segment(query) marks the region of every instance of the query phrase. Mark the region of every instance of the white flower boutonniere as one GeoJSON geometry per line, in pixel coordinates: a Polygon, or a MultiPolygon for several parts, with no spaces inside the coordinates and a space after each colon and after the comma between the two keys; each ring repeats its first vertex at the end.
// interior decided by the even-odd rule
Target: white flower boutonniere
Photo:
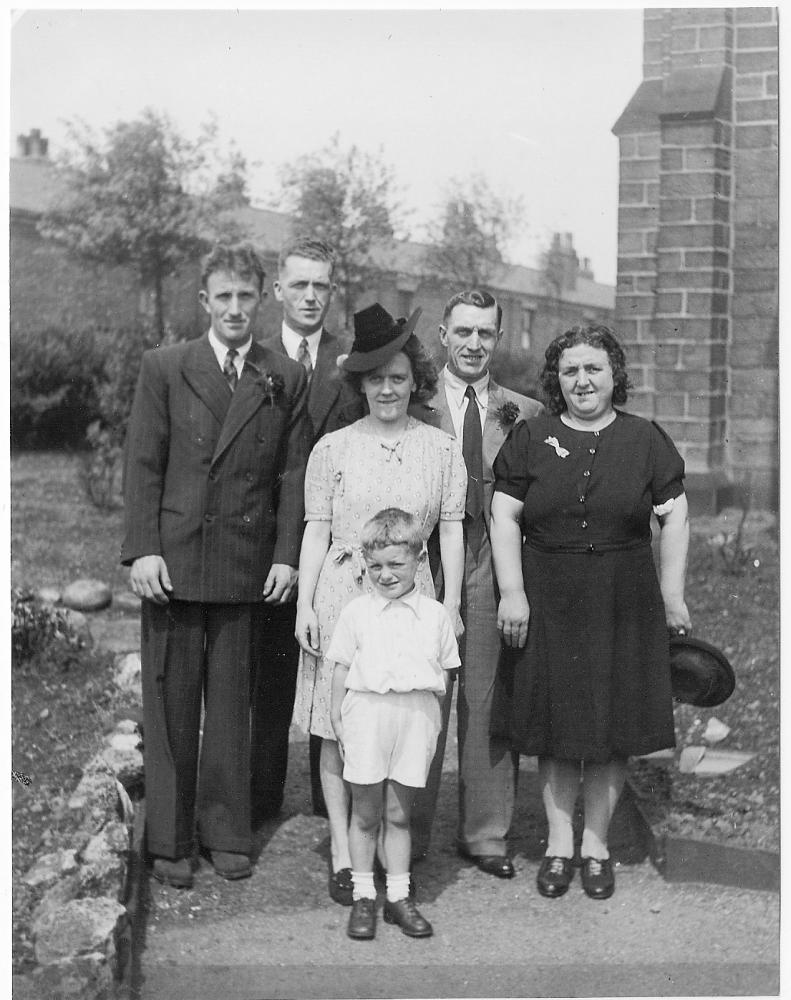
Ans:
{"type": "Polygon", "coordinates": [[[567,457],[570,453],[566,448],[561,447],[557,438],[553,436],[547,438],[544,443],[549,445],[555,449],[557,455],[562,458],[567,457]]]}

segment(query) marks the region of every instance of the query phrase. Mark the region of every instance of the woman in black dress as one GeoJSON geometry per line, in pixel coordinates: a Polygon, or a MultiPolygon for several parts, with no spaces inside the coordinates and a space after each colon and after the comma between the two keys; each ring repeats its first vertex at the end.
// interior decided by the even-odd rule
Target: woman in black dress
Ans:
{"type": "Polygon", "coordinates": [[[612,407],[626,402],[629,385],[623,349],[607,326],[573,327],[549,345],[541,380],[548,397],[548,413],[516,425],[495,461],[491,532],[493,556],[501,596],[498,621],[505,644],[525,651],[515,658],[509,714],[514,750],[539,757],[539,774],[549,829],[547,850],[538,873],[538,891],[552,899],[565,893],[573,876],[573,813],[581,779],[585,819],[581,848],[583,888],[591,898],[607,899],[615,889],[607,842],[609,824],[625,780],[627,757],[675,745],[667,629],[689,631],[691,625],[683,594],[689,534],[683,462],[671,440],[657,424],[612,407]],[[650,520],[653,511],[661,525],[659,581],[652,556],[650,520]]]}

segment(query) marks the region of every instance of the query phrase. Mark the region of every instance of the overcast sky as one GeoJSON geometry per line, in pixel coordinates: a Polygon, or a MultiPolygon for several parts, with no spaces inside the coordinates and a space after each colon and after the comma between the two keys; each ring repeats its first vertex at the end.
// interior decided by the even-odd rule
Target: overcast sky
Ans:
{"type": "Polygon", "coordinates": [[[222,140],[234,140],[248,161],[253,203],[277,207],[278,167],[302,154],[319,149],[337,129],[344,144],[384,153],[403,189],[403,201],[413,209],[409,232],[419,240],[424,222],[436,212],[447,179],[481,171],[500,195],[524,198],[527,226],[511,256],[519,263],[532,264],[554,231],[572,232],[578,255],[591,258],[597,280],[615,282],[619,146],[610,130],[641,80],[642,10],[636,7],[613,10],[303,10],[168,10],[34,10],[12,15],[9,137],[13,153],[16,135],[40,127],[56,154],[65,137],[64,122],[78,117],[99,128],[137,116],[146,105],[167,113],[183,133],[194,138],[211,111],[217,115],[222,140]]]}

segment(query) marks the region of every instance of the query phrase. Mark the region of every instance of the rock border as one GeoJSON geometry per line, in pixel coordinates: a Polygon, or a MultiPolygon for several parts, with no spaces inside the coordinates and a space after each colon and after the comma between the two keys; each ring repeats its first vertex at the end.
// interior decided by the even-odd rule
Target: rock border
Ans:
{"type": "Polygon", "coordinates": [[[68,808],[79,816],[79,824],[66,848],[39,857],[24,877],[27,885],[46,889],[34,911],[30,927],[37,965],[32,973],[14,977],[14,994],[21,999],[39,997],[55,1000],[79,997],[83,1000],[118,1000],[129,995],[126,986],[132,961],[132,933],[140,893],[129,873],[135,870],[144,821],[144,808],[129,797],[143,787],[143,761],[138,724],[125,718],[105,739],[103,748],[89,761],[77,786],[68,801],[68,808]]]}

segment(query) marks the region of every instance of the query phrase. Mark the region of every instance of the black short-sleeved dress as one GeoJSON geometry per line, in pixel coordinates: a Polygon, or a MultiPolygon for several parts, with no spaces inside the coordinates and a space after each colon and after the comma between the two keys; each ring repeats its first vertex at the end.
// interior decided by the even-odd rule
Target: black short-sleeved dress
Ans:
{"type": "Polygon", "coordinates": [[[541,415],[515,426],[494,463],[495,489],[523,502],[523,571],[530,616],[526,648],[513,656],[501,680],[514,748],[523,754],[599,762],[674,746],[675,739],[665,612],[650,544],[651,509],[683,493],[684,463],[670,439],[656,423],[617,410],[615,421],[599,432],[579,431],[566,426],[558,416],[541,415]]]}

